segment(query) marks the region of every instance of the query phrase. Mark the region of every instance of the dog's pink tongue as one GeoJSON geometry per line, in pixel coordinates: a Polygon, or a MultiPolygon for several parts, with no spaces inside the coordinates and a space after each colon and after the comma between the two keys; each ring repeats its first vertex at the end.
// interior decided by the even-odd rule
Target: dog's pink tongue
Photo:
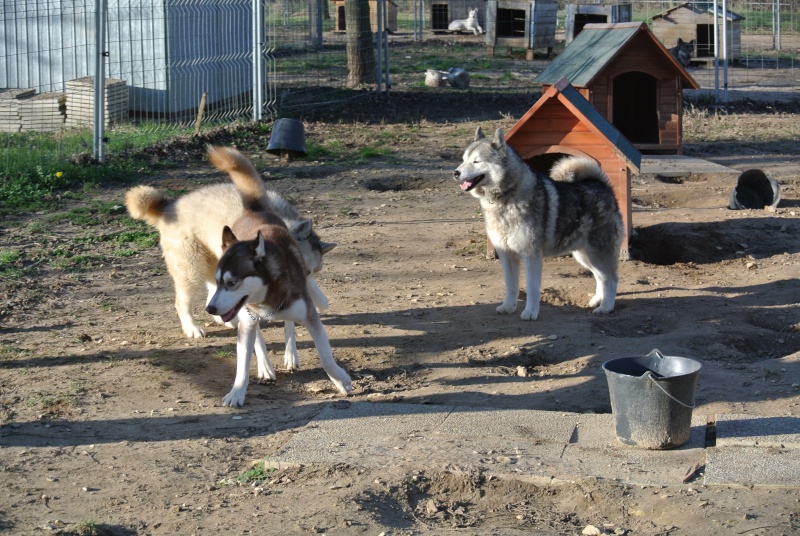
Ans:
{"type": "Polygon", "coordinates": [[[238,310],[235,306],[234,308],[223,315],[221,315],[221,317],[224,322],[228,322],[232,319],[237,315],[238,310]]]}
{"type": "Polygon", "coordinates": [[[466,190],[470,188],[472,184],[472,182],[470,181],[465,181],[461,183],[460,182],[460,187],[462,190],[466,190]]]}

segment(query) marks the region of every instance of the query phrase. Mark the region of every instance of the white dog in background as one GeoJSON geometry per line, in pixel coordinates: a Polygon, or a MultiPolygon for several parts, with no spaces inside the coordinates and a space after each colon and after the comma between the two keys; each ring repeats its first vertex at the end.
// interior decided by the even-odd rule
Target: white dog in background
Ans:
{"type": "Polygon", "coordinates": [[[478,19],[478,8],[469,9],[469,15],[467,19],[461,19],[452,21],[448,27],[448,31],[461,32],[467,32],[472,31],[475,35],[482,34],[483,30],[479,24],[478,19]]]}

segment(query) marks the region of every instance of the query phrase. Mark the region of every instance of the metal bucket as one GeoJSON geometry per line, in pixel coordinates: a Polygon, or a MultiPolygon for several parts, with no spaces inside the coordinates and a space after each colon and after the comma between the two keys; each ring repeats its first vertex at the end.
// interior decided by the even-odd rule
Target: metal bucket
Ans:
{"type": "Polygon", "coordinates": [[[267,148],[267,152],[284,158],[293,157],[301,157],[307,155],[306,151],[304,137],[304,126],[302,122],[298,120],[281,118],[275,121],[270,140],[267,148]]]}
{"type": "Polygon", "coordinates": [[[647,449],[669,449],[678,447],[690,438],[692,411],[695,406],[695,389],[701,366],[699,362],[682,357],[666,356],[655,349],[643,357],[614,359],[603,364],[608,383],[617,439],[623,443],[647,449]]]}
{"type": "Polygon", "coordinates": [[[781,196],[780,191],[780,187],[776,180],[770,177],[761,170],[754,169],[743,172],[738,178],[737,185],[732,191],[730,195],[729,204],[729,209],[762,209],[766,207],[776,208],[779,203],[781,196]]]}

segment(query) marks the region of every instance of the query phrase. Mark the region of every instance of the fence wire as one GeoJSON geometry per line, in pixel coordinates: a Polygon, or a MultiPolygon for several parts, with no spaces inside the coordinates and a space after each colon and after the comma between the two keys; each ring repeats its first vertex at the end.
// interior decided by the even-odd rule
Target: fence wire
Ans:
{"type": "MultiPolygon", "coordinates": [[[[363,0],[369,8],[355,20],[373,36],[363,47],[372,51],[372,68],[382,74],[358,84],[349,80],[348,45],[348,29],[347,4],[356,0],[102,0],[108,4],[105,18],[107,42],[100,48],[105,54],[104,125],[111,155],[119,147],[149,143],[153,135],[191,132],[194,128],[296,115],[308,109],[354,98],[379,88],[415,90],[424,85],[425,70],[458,66],[472,69],[472,90],[527,85],[567,43],[566,0],[551,0],[558,13],[553,30],[537,28],[523,2],[500,0],[363,0]],[[449,31],[450,22],[466,18],[474,6],[482,33],[449,31]],[[515,20],[501,26],[500,13],[515,20]],[[374,38],[375,34],[387,37],[384,47],[374,38]],[[528,44],[516,36],[530,34],[528,44]],[[470,60],[458,58],[461,51],[469,55],[470,60]]],[[[97,45],[94,15],[100,0],[2,0],[0,15],[0,173],[13,168],[11,151],[33,143],[31,135],[57,137],[56,158],[74,158],[74,154],[91,154],[94,102],[93,80],[97,45]]],[[[731,92],[730,98],[792,98],[800,84],[797,73],[800,50],[800,4],[791,0],[738,0],[725,3],[732,41],[727,53],[730,61],[718,69],[708,56],[709,14],[714,3],[642,1],[626,4],[632,20],[647,22],[657,35],[656,24],[667,16],[684,25],[696,44],[687,70],[710,96],[718,87],[731,92]]],[[[668,31],[663,41],[668,48],[676,45],[668,31]]]]}

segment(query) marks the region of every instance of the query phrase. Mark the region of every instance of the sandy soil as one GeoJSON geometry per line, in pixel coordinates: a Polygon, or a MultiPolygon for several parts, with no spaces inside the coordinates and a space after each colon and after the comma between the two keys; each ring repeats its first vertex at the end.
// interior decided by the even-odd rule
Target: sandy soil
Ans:
{"type": "MultiPolygon", "coordinates": [[[[205,340],[185,340],[174,311],[172,285],[157,247],[132,246],[135,256],[119,257],[120,244],[102,238],[131,228],[120,202],[127,186],[111,182],[70,209],[102,203],[111,208],[93,225],[43,214],[26,215],[2,227],[2,248],[24,251],[25,275],[0,277],[0,530],[10,534],[554,534],[579,534],[590,524],[609,534],[798,534],[800,491],[703,486],[700,480],[664,489],[596,480],[546,487],[474,474],[421,472],[413,467],[362,468],[357,464],[288,468],[253,485],[252,462],[267,459],[327,404],[338,399],[322,371],[306,331],[299,330],[300,372],[282,372],[282,330],[272,325],[264,330],[278,374],[277,382],[251,383],[244,409],[220,406],[234,379],[234,332],[209,323],[205,340]],[[78,271],[56,261],[80,256],[91,256],[78,271]]],[[[623,263],[616,312],[596,317],[586,308],[594,280],[569,257],[546,261],[540,319],[532,323],[494,313],[504,291],[499,262],[485,258],[485,232],[476,200],[457,189],[450,176],[476,126],[509,128],[533,101],[499,96],[488,112],[466,118],[454,96],[421,114],[399,96],[384,108],[397,122],[366,121],[355,110],[348,121],[307,120],[307,139],[322,145],[339,139],[338,154],[382,140],[388,154],[361,160],[337,157],[282,162],[263,152],[264,139],[241,143],[268,181],[310,216],[323,239],[337,243],[318,279],[332,306],[323,316],[337,361],[353,375],[353,400],[610,413],[608,390],[600,365],[607,359],[645,354],[654,348],[703,362],[697,396],[698,414],[743,413],[768,416],[797,415],[800,410],[800,202],[796,116],[761,111],[730,117],[729,136],[716,136],[711,119],[689,122],[687,152],[740,170],[758,168],[770,172],[781,183],[783,200],[776,210],[727,210],[728,196],[738,174],[690,175],[679,179],[640,174],[633,182],[634,259],[623,263]],[[731,142],[765,123],[790,129],[757,141],[731,142]],[[404,123],[395,109],[428,119],[404,123]]],[[[152,158],[186,162],[176,169],[142,176],[140,181],[181,192],[226,179],[202,161],[202,143],[155,153],[152,158]]]]}

